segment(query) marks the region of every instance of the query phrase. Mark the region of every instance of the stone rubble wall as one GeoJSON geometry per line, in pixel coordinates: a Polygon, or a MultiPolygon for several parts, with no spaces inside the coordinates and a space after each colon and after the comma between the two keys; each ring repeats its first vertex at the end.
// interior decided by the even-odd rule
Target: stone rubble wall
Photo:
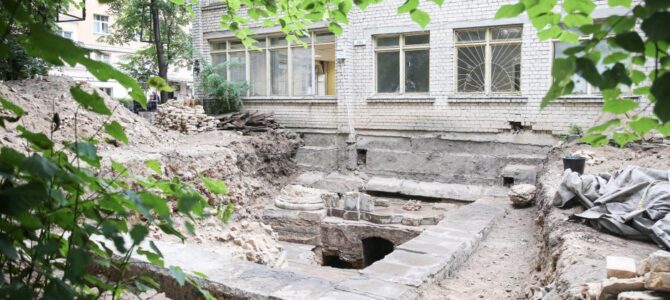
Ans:
{"type": "Polygon", "coordinates": [[[184,133],[191,133],[216,130],[220,121],[207,115],[201,105],[189,106],[185,105],[173,100],[172,100],[158,106],[156,115],[153,120],[154,124],[159,127],[169,130],[175,130],[184,133]]]}

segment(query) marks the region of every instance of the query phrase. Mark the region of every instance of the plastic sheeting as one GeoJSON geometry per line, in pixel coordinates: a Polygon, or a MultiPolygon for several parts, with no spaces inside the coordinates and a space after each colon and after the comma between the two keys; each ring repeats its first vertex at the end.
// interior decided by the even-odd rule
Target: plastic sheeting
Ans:
{"type": "Polygon", "coordinates": [[[670,249],[670,193],[670,170],[661,170],[632,166],[628,166],[612,174],[581,175],[568,169],[564,173],[553,202],[554,206],[563,207],[578,203],[587,209],[574,217],[587,220],[593,226],[600,230],[631,239],[644,240],[651,240],[663,248],[670,249]]]}

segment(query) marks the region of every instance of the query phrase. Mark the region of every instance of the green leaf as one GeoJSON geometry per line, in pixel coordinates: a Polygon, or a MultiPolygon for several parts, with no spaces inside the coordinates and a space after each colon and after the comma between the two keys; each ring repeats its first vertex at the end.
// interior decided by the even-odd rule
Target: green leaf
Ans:
{"type": "Polygon", "coordinates": [[[234,207],[233,203],[229,201],[227,205],[226,204],[226,208],[224,211],[222,216],[222,220],[224,223],[228,223],[234,212],[234,207]]]}
{"type": "Polygon", "coordinates": [[[8,110],[12,112],[16,115],[17,118],[19,118],[25,114],[25,112],[20,106],[16,105],[13,103],[0,96],[0,103],[4,109],[8,110]]]}
{"type": "Polygon", "coordinates": [[[628,123],[631,128],[637,133],[640,135],[644,135],[645,134],[653,129],[656,129],[659,125],[658,120],[647,117],[641,117],[631,121],[628,123]]]}
{"type": "Polygon", "coordinates": [[[111,122],[104,125],[106,133],[107,133],[115,139],[124,143],[124,144],[128,144],[128,139],[126,135],[123,127],[116,121],[111,122]]]}
{"type": "Polygon", "coordinates": [[[329,30],[334,34],[338,36],[342,34],[343,30],[341,26],[339,24],[332,22],[328,25],[329,30]]]}
{"type": "Polygon", "coordinates": [[[626,32],[618,34],[614,38],[615,43],[624,49],[630,52],[634,52],[643,53],[645,50],[644,42],[643,41],[637,32],[632,31],[630,32],[626,32]]]}
{"type": "Polygon", "coordinates": [[[9,238],[5,233],[0,232],[0,253],[1,253],[7,258],[11,260],[16,260],[18,257],[18,253],[16,249],[12,244],[12,243],[9,238]]]}
{"type": "Polygon", "coordinates": [[[155,172],[157,174],[162,175],[162,172],[160,163],[156,160],[148,160],[143,164],[151,170],[155,172]]]}
{"type": "Polygon", "coordinates": [[[133,226],[133,227],[130,231],[130,235],[135,245],[139,245],[146,237],[148,233],[148,229],[145,225],[137,224],[133,226]]]}
{"type": "Polygon", "coordinates": [[[106,106],[103,98],[95,91],[91,94],[83,91],[79,85],[71,87],[70,91],[75,101],[76,101],[85,108],[99,114],[106,115],[111,115],[111,111],[106,106]]]}
{"type": "Polygon", "coordinates": [[[419,7],[419,0],[406,0],[404,4],[399,7],[398,6],[397,12],[400,13],[398,14],[407,13],[419,7]]]}
{"type": "Polygon", "coordinates": [[[611,7],[618,6],[622,6],[628,8],[631,6],[632,2],[632,0],[608,0],[608,5],[611,7]]]}
{"type": "Polygon", "coordinates": [[[615,132],[612,137],[615,142],[619,147],[623,147],[630,142],[637,140],[637,136],[631,133],[627,132],[615,132]]]}
{"type": "Polygon", "coordinates": [[[573,28],[577,28],[586,25],[592,24],[594,22],[593,21],[590,16],[582,14],[568,14],[564,19],[564,24],[569,27],[573,28]]]}
{"type": "Polygon", "coordinates": [[[442,6],[445,0],[429,0],[435,3],[439,6],[442,6]]]}
{"type": "Polygon", "coordinates": [[[46,187],[41,183],[33,181],[15,187],[11,187],[0,190],[0,200],[0,213],[8,215],[15,215],[27,211],[45,201],[49,199],[46,187]]]}
{"type": "Polygon", "coordinates": [[[124,174],[128,171],[127,170],[123,164],[117,162],[112,160],[111,163],[112,169],[118,173],[119,174],[124,174]]]}
{"type": "Polygon", "coordinates": [[[552,66],[552,74],[553,78],[559,81],[563,81],[570,78],[574,73],[576,69],[576,58],[558,58],[554,60],[552,66]]]}
{"type": "Polygon", "coordinates": [[[639,103],[633,100],[627,99],[620,99],[618,100],[613,100],[605,101],[602,108],[603,112],[608,112],[616,114],[622,114],[630,111],[638,107],[639,103]]]}
{"type": "Polygon", "coordinates": [[[599,86],[602,81],[602,77],[598,71],[596,66],[592,60],[585,58],[581,57],[576,59],[576,69],[579,74],[591,84],[595,86],[599,86]]]}
{"type": "Polygon", "coordinates": [[[185,282],[185,275],[181,268],[177,266],[170,266],[169,270],[171,275],[177,281],[180,286],[183,286],[185,282]]]}
{"type": "Polygon", "coordinates": [[[552,39],[557,38],[561,35],[562,31],[560,27],[556,26],[552,26],[552,27],[546,29],[539,32],[538,31],[538,36],[541,41],[545,41],[549,39],[552,39]]]}
{"type": "Polygon", "coordinates": [[[20,169],[41,178],[43,180],[47,181],[51,179],[55,175],[58,170],[58,166],[47,159],[37,154],[33,154],[32,156],[27,159],[23,160],[20,166],[20,169]]]}
{"type": "Polygon", "coordinates": [[[667,41],[670,37],[670,12],[666,11],[658,11],[653,14],[648,18],[644,20],[641,26],[642,29],[650,40],[655,41],[667,41]]]}
{"type": "Polygon", "coordinates": [[[657,101],[654,107],[654,112],[660,120],[664,123],[670,121],[670,73],[667,72],[662,75],[653,81],[652,85],[650,90],[652,95],[657,99],[657,101]]]}
{"type": "Polygon", "coordinates": [[[49,150],[55,145],[45,134],[41,133],[34,133],[28,130],[20,125],[16,127],[18,131],[21,132],[21,136],[29,142],[35,149],[44,151],[45,150],[49,150]]]}
{"type": "Polygon", "coordinates": [[[137,250],[137,253],[146,257],[149,262],[155,265],[162,267],[164,267],[164,262],[162,258],[157,254],[140,248],[140,249],[137,250]]]}
{"type": "Polygon", "coordinates": [[[515,17],[521,14],[525,9],[525,7],[523,3],[519,2],[520,3],[504,5],[499,8],[495,15],[495,19],[510,18],[515,17]]]}
{"type": "Polygon", "coordinates": [[[86,142],[77,142],[73,143],[68,143],[67,145],[69,149],[78,155],[78,157],[92,166],[96,167],[100,167],[100,158],[97,154],[96,148],[93,144],[86,142]]]}
{"type": "Polygon", "coordinates": [[[571,31],[564,31],[560,34],[559,39],[559,41],[564,43],[568,43],[575,44],[579,42],[580,35],[571,31]]]}
{"type": "Polygon", "coordinates": [[[215,194],[219,194],[223,195],[227,194],[227,186],[224,182],[217,179],[204,177],[201,177],[201,181],[202,180],[205,187],[213,193],[215,194]]]}
{"type": "Polygon", "coordinates": [[[174,91],[174,89],[162,78],[157,76],[153,76],[146,82],[149,86],[154,88],[159,91],[170,92],[174,91]]]}
{"type": "Polygon", "coordinates": [[[633,83],[635,84],[639,84],[646,79],[646,75],[644,72],[637,70],[630,70],[630,77],[633,83]]]}
{"type": "Polygon", "coordinates": [[[609,128],[612,126],[616,126],[620,125],[621,121],[618,119],[613,119],[597,126],[595,126],[591,128],[586,132],[589,133],[600,133],[604,132],[609,128]]]}
{"type": "Polygon", "coordinates": [[[563,5],[564,10],[569,13],[581,12],[587,14],[591,14],[596,7],[596,6],[593,1],[589,0],[564,0],[563,5]]]}
{"type": "Polygon", "coordinates": [[[605,145],[609,143],[609,139],[605,135],[599,134],[590,134],[580,138],[580,141],[586,143],[590,144],[594,147],[599,147],[605,145]]]}
{"type": "Polygon", "coordinates": [[[177,208],[178,208],[180,212],[187,214],[191,212],[194,208],[196,208],[200,201],[201,200],[198,194],[190,193],[189,193],[179,197],[177,204],[177,208]]]}
{"type": "Polygon", "coordinates": [[[152,193],[148,192],[139,192],[138,195],[139,199],[142,201],[143,205],[149,208],[153,208],[158,215],[162,217],[167,217],[170,215],[170,211],[166,201],[160,197],[152,193]]]}
{"type": "Polygon", "coordinates": [[[428,13],[419,9],[414,9],[410,14],[412,20],[418,24],[421,28],[425,28],[428,24],[430,21],[430,17],[428,13]]]}
{"type": "Polygon", "coordinates": [[[613,52],[606,56],[603,62],[605,64],[612,64],[626,59],[629,57],[628,53],[620,52],[613,52]]]}

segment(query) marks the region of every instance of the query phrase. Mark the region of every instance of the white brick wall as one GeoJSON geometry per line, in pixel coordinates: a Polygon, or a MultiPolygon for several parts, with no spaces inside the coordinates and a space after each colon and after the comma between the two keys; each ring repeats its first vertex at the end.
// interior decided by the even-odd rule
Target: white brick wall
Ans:
{"type": "MultiPolygon", "coordinates": [[[[358,131],[364,130],[451,132],[498,132],[510,128],[509,121],[521,122],[535,130],[556,133],[566,132],[573,123],[585,128],[592,126],[600,113],[600,105],[597,101],[569,100],[557,102],[540,111],[540,102],[551,82],[552,42],[539,42],[535,30],[525,17],[502,20],[492,20],[496,10],[503,4],[515,2],[517,0],[448,0],[441,8],[431,2],[421,1],[421,8],[429,12],[432,20],[426,29],[430,34],[430,101],[406,99],[374,100],[374,96],[372,36],[376,34],[409,32],[422,30],[406,14],[398,15],[395,10],[404,0],[388,0],[372,6],[361,12],[355,7],[350,16],[350,23],[337,41],[338,60],[337,71],[337,98],[331,101],[317,100],[275,99],[263,101],[248,101],[244,109],[274,112],[278,120],[285,126],[300,129],[327,129],[346,133],[350,131],[350,123],[358,131]],[[506,24],[523,24],[523,32],[521,74],[521,93],[519,97],[505,98],[495,97],[463,98],[454,93],[454,28],[462,28],[490,26],[506,24]]],[[[193,29],[194,46],[205,58],[209,59],[209,45],[206,39],[223,37],[227,34],[220,29],[220,16],[225,8],[219,5],[196,8],[197,20],[193,29]]],[[[597,14],[606,15],[613,11],[606,8],[606,1],[600,0],[597,14]]]]}

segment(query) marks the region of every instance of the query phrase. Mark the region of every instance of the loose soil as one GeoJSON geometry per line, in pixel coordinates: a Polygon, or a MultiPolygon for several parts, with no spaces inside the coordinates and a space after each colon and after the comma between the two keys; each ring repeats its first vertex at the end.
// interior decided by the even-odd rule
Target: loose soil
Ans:
{"type": "Polygon", "coordinates": [[[453,276],[428,287],[422,296],[423,299],[525,299],[524,288],[528,282],[532,281],[532,273],[538,252],[535,234],[537,227],[534,222],[535,212],[534,208],[514,209],[509,205],[507,199],[492,199],[496,204],[505,206],[509,213],[497,222],[492,229],[487,238],[482,241],[476,251],[458,271],[453,276]]]}

